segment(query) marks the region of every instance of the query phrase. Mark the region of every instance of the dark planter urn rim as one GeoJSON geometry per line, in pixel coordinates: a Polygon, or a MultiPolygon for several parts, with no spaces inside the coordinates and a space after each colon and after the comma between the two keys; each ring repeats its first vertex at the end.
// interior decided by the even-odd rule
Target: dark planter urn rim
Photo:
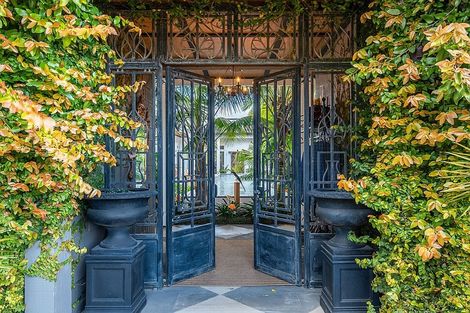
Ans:
{"type": "Polygon", "coordinates": [[[349,200],[349,199],[353,200],[354,198],[351,193],[348,192],[343,190],[335,189],[314,189],[312,192],[313,197],[315,198],[336,199],[342,199],[349,200]]]}
{"type": "Polygon", "coordinates": [[[148,211],[148,200],[156,193],[147,189],[140,189],[134,190],[118,192],[103,191],[100,197],[86,198],[85,200],[88,205],[87,216],[90,221],[95,224],[106,228],[106,237],[100,242],[99,246],[106,249],[131,249],[139,243],[131,236],[129,231],[131,226],[144,219],[148,211]]]}
{"type": "Polygon", "coordinates": [[[100,196],[92,197],[86,197],[85,200],[88,201],[93,201],[102,199],[105,200],[110,200],[117,199],[115,200],[125,199],[129,199],[148,198],[156,194],[156,192],[155,191],[151,191],[148,189],[136,189],[132,190],[121,191],[105,190],[101,190],[101,194],[100,196]]]}
{"type": "Polygon", "coordinates": [[[366,224],[368,220],[368,216],[374,214],[373,210],[362,204],[357,203],[352,195],[348,192],[336,189],[317,189],[312,191],[312,195],[315,199],[317,204],[316,209],[316,215],[329,224],[333,225],[335,232],[335,236],[327,242],[333,246],[348,249],[355,249],[365,246],[362,244],[358,244],[351,242],[348,238],[348,233],[352,230],[366,224]]]}

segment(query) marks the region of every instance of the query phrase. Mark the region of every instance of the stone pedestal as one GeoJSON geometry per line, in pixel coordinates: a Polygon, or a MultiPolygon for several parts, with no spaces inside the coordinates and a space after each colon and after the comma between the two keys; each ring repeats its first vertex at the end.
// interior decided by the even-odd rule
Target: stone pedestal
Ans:
{"type": "Polygon", "coordinates": [[[310,272],[308,284],[309,287],[318,288],[322,288],[322,268],[323,264],[322,259],[323,259],[321,249],[323,243],[331,239],[335,235],[331,233],[310,233],[309,238],[310,243],[309,250],[310,258],[309,262],[310,266],[310,272]]]}
{"type": "Polygon", "coordinates": [[[144,277],[143,266],[145,246],[140,240],[133,247],[122,249],[116,249],[104,248],[98,245],[85,257],[87,277],[86,282],[86,304],[84,313],[140,313],[146,304],[143,279],[144,277]]]}
{"type": "Polygon", "coordinates": [[[373,272],[369,269],[362,269],[356,264],[355,259],[371,258],[373,250],[368,246],[353,248],[338,247],[327,242],[322,245],[323,263],[323,284],[320,302],[321,306],[326,313],[338,313],[367,312],[367,302],[371,301],[374,305],[378,306],[378,296],[372,291],[371,284],[373,277],[373,272]]]}

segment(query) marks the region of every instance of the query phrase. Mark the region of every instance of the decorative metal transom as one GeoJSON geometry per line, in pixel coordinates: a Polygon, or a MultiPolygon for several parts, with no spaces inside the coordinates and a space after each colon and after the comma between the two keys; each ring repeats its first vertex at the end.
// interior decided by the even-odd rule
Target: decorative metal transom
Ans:
{"type": "Polygon", "coordinates": [[[110,43],[120,58],[127,61],[151,61],[159,58],[174,62],[192,62],[196,61],[215,62],[251,62],[255,61],[270,62],[298,62],[306,59],[313,61],[350,59],[354,50],[354,45],[356,26],[356,19],[354,15],[315,13],[304,16],[283,16],[267,21],[259,22],[259,16],[253,13],[237,14],[228,12],[215,15],[210,15],[199,17],[166,17],[162,18],[140,17],[133,20],[142,30],[142,37],[124,28],[110,43]]]}

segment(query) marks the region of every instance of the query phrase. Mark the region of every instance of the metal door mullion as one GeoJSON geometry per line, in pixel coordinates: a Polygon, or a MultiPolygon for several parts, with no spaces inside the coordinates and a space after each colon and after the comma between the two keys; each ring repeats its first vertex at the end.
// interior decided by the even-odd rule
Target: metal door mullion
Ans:
{"type": "MultiPolygon", "coordinates": [[[[278,219],[282,222],[286,222],[290,224],[294,224],[295,220],[290,214],[275,214],[269,211],[265,211],[263,210],[258,213],[260,217],[271,220],[278,219]]],[[[276,228],[279,226],[272,226],[276,228]]]]}
{"type": "Polygon", "coordinates": [[[161,63],[158,61],[157,74],[157,89],[156,98],[157,108],[156,112],[160,122],[157,125],[157,149],[158,153],[157,158],[158,173],[156,185],[158,201],[157,206],[157,221],[158,249],[158,253],[160,256],[157,266],[157,270],[159,274],[158,281],[158,288],[163,288],[163,208],[164,210],[163,202],[164,198],[163,189],[163,184],[164,180],[163,175],[163,140],[164,142],[163,133],[163,124],[164,120],[163,111],[163,99],[162,95],[163,87],[163,71],[161,63]]]}
{"type": "MultiPolygon", "coordinates": [[[[273,84],[274,84],[273,107],[273,118],[274,122],[273,125],[274,141],[275,155],[279,157],[279,143],[277,122],[278,120],[277,94],[278,92],[277,87],[278,89],[278,80],[274,80],[273,84]]],[[[274,177],[278,177],[279,173],[279,161],[278,157],[275,157],[274,162],[274,177]]],[[[278,189],[277,179],[275,179],[274,182],[274,196],[276,200],[278,195],[277,187],[278,189]]],[[[274,202],[274,212],[278,213],[277,212],[277,202],[274,202]]],[[[275,226],[279,226],[277,220],[274,220],[275,226]]]]}
{"type": "MultiPolygon", "coordinates": [[[[192,221],[190,220],[193,219],[194,219],[194,221],[202,220],[205,219],[210,218],[212,214],[206,214],[202,215],[196,215],[184,218],[179,218],[173,222],[176,224],[185,223],[192,221]]],[[[199,226],[197,225],[196,225],[192,228],[196,228],[199,226]]]]}
{"type": "Polygon", "coordinates": [[[258,262],[257,242],[258,234],[257,226],[259,222],[258,212],[259,212],[260,191],[259,180],[260,169],[259,169],[261,161],[260,152],[259,139],[260,115],[260,88],[259,84],[256,80],[254,83],[254,106],[253,115],[254,126],[253,130],[254,159],[254,166],[253,171],[254,175],[253,179],[254,191],[254,229],[253,227],[254,235],[254,242],[253,246],[254,260],[254,265],[256,269],[258,262]]]}
{"type": "MultiPolygon", "coordinates": [[[[199,181],[203,182],[207,182],[210,180],[207,178],[189,178],[191,179],[187,179],[175,180],[175,183],[189,182],[193,181],[194,182],[199,181]]],[[[193,176],[195,176],[194,174],[193,176]]]]}
{"type": "Polygon", "coordinates": [[[293,143],[292,147],[293,163],[293,178],[294,184],[293,191],[294,203],[293,209],[295,212],[293,216],[295,221],[295,233],[297,248],[297,255],[296,278],[297,278],[296,285],[300,284],[301,258],[302,251],[301,250],[302,243],[301,242],[301,184],[300,177],[301,179],[300,170],[300,138],[301,134],[300,129],[300,98],[299,96],[300,68],[296,68],[295,75],[293,81],[293,123],[293,143]]]}
{"type": "MultiPolygon", "coordinates": [[[[190,182],[189,180],[190,185],[191,201],[191,211],[193,214],[195,205],[194,194],[194,181],[192,178],[195,174],[194,159],[195,150],[194,143],[194,135],[195,137],[194,130],[194,84],[192,80],[190,82],[190,120],[190,140],[188,137],[189,149],[189,153],[190,157],[189,158],[190,165],[189,173],[191,177],[190,182]]],[[[191,227],[195,226],[194,225],[194,221],[195,220],[191,219],[191,227]]],[[[186,90],[185,86],[182,87],[186,90]]]]}
{"type": "Polygon", "coordinates": [[[189,211],[185,211],[179,214],[177,218],[175,218],[175,221],[181,222],[183,220],[188,220],[188,222],[191,218],[195,218],[200,217],[198,218],[210,216],[211,212],[210,214],[209,210],[192,212],[188,210],[189,211]]]}
{"type": "MultiPolygon", "coordinates": [[[[169,103],[166,116],[168,129],[167,138],[168,138],[167,142],[169,146],[169,156],[167,159],[167,174],[174,173],[175,155],[175,123],[174,119],[176,111],[175,100],[175,95],[173,75],[171,68],[168,67],[166,75],[167,83],[167,99],[169,103]]],[[[167,183],[167,203],[168,209],[166,213],[167,221],[166,236],[167,240],[166,244],[167,250],[167,280],[168,284],[172,284],[173,270],[173,264],[171,260],[173,256],[173,231],[172,233],[173,225],[175,200],[174,197],[174,175],[170,175],[169,178],[170,184],[167,183]]]]}
{"type": "Polygon", "coordinates": [[[269,182],[279,182],[281,183],[292,182],[292,179],[280,179],[272,178],[274,179],[266,178],[261,178],[260,181],[269,182]]]}
{"type": "Polygon", "coordinates": [[[209,151],[208,162],[208,177],[209,187],[208,194],[208,206],[211,216],[212,232],[213,236],[211,237],[212,252],[212,266],[215,267],[216,266],[215,245],[215,224],[216,220],[215,205],[215,179],[214,175],[215,167],[214,169],[215,161],[214,155],[215,153],[215,110],[215,104],[214,91],[213,86],[211,81],[207,85],[208,101],[208,107],[209,141],[207,146],[209,151]]]}
{"type": "MultiPolygon", "coordinates": [[[[281,103],[283,115],[282,116],[284,120],[282,121],[284,125],[282,125],[281,132],[280,136],[284,136],[284,141],[286,141],[282,143],[285,145],[287,140],[286,136],[287,134],[286,129],[286,125],[288,122],[288,115],[286,111],[288,108],[287,109],[286,96],[286,79],[281,80],[283,81],[282,85],[281,89],[282,89],[281,103]]],[[[285,182],[290,182],[290,180],[285,181],[287,180],[283,179],[287,176],[286,173],[282,173],[282,175],[279,175],[280,179],[279,178],[279,182],[281,185],[281,192],[283,202],[285,200],[285,196],[284,189],[285,182]]],[[[286,162],[286,155],[287,151],[283,151],[282,155],[283,161],[284,162],[286,162]]],[[[286,164],[284,164],[284,172],[286,169],[286,164]]],[[[287,148],[283,147],[283,150],[287,148]]]]}
{"type": "MultiPolygon", "coordinates": [[[[329,114],[330,122],[330,128],[334,122],[336,113],[336,110],[334,94],[334,75],[335,74],[331,73],[330,88],[330,110],[329,114]]],[[[335,146],[334,148],[335,143],[335,139],[334,136],[330,136],[330,161],[329,159],[330,165],[330,171],[329,176],[331,181],[335,180],[334,175],[334,167],[333,169],[334,161],[334,154],[335,146]]]]}

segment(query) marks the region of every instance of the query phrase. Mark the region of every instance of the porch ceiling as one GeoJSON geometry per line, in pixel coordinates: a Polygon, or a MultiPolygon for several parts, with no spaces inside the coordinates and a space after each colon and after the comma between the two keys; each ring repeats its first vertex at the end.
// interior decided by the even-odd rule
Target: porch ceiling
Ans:
{"type": "Polygon", "coordinates": [[[221,78],[225,80],[225,83],[230,84],[232,78],[240,77],[243,83],[249,83],[245,80],[250,80],[264,76],[268,74],[273,73],[287,69],[293,66],[269,65],[270,66],[262,65],[264,66],[256,65],[238,65],[234,66],[228,65],[225,66],[221,65],[206,65],[202,66],[190,65],[185,65],[181,67],[188,71],[195,73],[199,75],[208,76],[214,78],[221,78]]]}

